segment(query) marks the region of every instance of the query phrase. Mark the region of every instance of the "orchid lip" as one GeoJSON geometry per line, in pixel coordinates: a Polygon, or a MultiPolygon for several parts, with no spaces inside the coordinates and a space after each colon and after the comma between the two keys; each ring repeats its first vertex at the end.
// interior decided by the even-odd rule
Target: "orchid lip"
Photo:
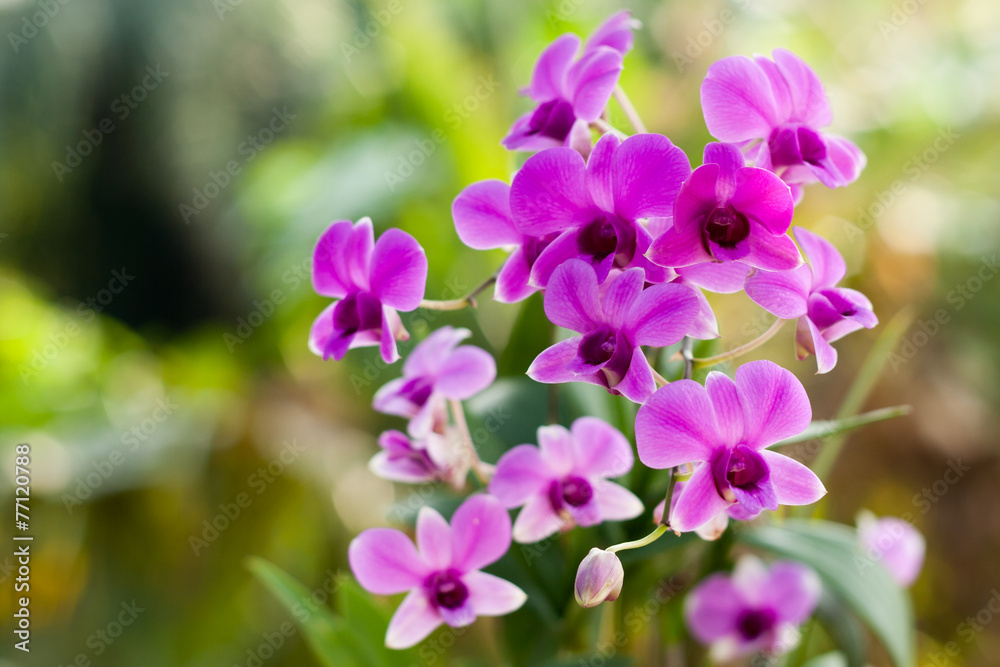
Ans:
{"type": "Polygon", "coordinates": [[[593,487],[586,479],[576,476],[569,476],[560,481],[554,479],[549,488],[549,501],[554,511],[558,513],[567,506],[574,507],[580,507],[587,504],[593,498],[593,487]]]}
{"type": "Polygon", "coordinates": [[[711,243],[722,248],[732,249],[749,236],[750,226],[746,217],[731,206],[717,207],[708,217],[705,223],[704,232],[707,245],[711,243]]]}
{"type": "Polygon", "coordinates": [[[425,583],[431,598],[438,607],[451,610],[459,608],[465,603],[469,595],[468,589],[457,572],[450,570],[436,572],[429,577],[425,583]]]}
{"type": "Polygon", "coordinates": [[[742,638],[746,641],[752,641],[758,638],[767,632],[773,627],[776,620],[776,615],[773,610],[765,609],[751,609],[743,612],[737,620],[737,627],[742,638]]]}
{"type": "Polygon", "coordinates": [[[529,121],[529,135],[540,135],[560,141],[564,141],[569,134],[576,119],[575,113],[571,103],[561,99],[554,99],[541,104],[536,110],[529,121]]]}

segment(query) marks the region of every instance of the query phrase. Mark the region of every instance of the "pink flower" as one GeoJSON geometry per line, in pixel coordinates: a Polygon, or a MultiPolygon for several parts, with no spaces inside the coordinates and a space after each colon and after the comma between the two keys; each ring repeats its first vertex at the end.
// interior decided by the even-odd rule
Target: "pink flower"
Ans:
{"type": "Polygon", "coordinates": [[[623,520],[637,517],[644,510],[641,502],[632,492],[606,479],[623,475],[631,469],[634,461],[630,444],[621,433],[602,420],[590,417],[576,419],[569,430],[561,426],[545,426],[538,429],[538,447],[526,444],[515,447],[501,456],[488,490],[507,508],[522,507],[514,524],[513,533],[515,541],[523,543],[536,542],[560,530],[570,529],[573,525],[590,526],[609,520],[623,520]]]}
{"type": "Polygon", "coordinates": [[[859,515],[857,522],[859,542],[865,554],[882,565],[902,588],[911,586],[917,578],[923,566],[926,549],[926,541],[922,534],[908,522],[900,518],[892,517],[879,518],[869,512],[864,512],[859,515]]]}
{"type": "Polygon", "coordinates": [[[527,372],[532,379],[546,384],[578,381],[600,385],[637,403],[644,402],[656,389],[653,372],[640,346],[664,347],[677,342],[694,328],[700,307],[699,299],[693,290],[683,285],[659,284],[644,289],[645,279],[642,268],[632,268],[618,275],[599,289],[597,277],[592,267],[578,259],[570,259],[554,272],[544,299],[545,314],[554,324],[583,334],[560,342],[543,351],[532,363],[527,372]]]}
{"type": "Polygon", "coordinates": [[[535,109],[518,119],[502,142],[507,149],[534,151],[557,146],[567,146],[577,143],[590,145],[589,123],[600,117],[616,85],[622,68],[624,55],[631,49],[633,40],[632,31],[638,24],[626,10],[610,17],[587,41],[579,58],[575,60],[581,41],[577,35],[567,33],[556,39],[540,56],[535,66],[530,85],[520,91],[539,105],[535,109]]]}
{"type": "Polygon", "coordinates": [[[831,343],[860,328],[873,328],[878,322],[868,298],[856,290],[835,287],[846,274],[845,262],[834,246],[823,238],[800,227],[795,227],[795,235],[809,262],[809,266],[803,265],[794,270],[781,272],[759,271],[749,276],[745,284],[746,293],[756,303],[782,319],[798,319],[796,334],[797,356],[802,360],[811,353],[817,357],[818,373],[826,373],[836,365],[837,353],[831,343]]]}
{"type": "Polygon", "coordinates": [[[753,556],[744,556],[738,563],[732,575],[717,573],[701,581],[686,598],[684,612],[686,622],[693,636],[703,644],[710,645],[713,659],[722,663],[758,652],[777,655],[788,651],[799,642],[796,627],[809,618],[818,603],[822,588],[819,578],[810,568],[798,562],[780,561],[767,567],[753,556]]]}
{"type": "Polygon", "coordinates": [[[828,187],[844,186],[854,181],[866,164],[865,156],[855,144],[847,139],[819,131],[832,122],[832,115],[823,86],[811,68],[788,50],[775,49],[772,61],[763,56],[733,56],[722,59],[710,66],[701,87],[701,101],[709,132],[720,141],[748,144],[756,140],[762,141],[751,153],[757,166],[774,171],[794,188],[796,197],[801,197],[801,186],[818,180],[828,187]]]}
{"type": "Polygon", "coordinates": [[[461,488],[472,465],[472,456],[462,444],[460,436],[451,428],[446,427],[444,435],[433,431],[420,440],[412,440],[403,433],[393,430],[383,432],[379,437],[378,442],[381,449],[369,462],[369,467],[373,473],[384,479],[406,483],[446,482],[457,488],[461,488]]]}
{"type": "Polygon", "coordinates": [[[816,501],[827,492],[813,471],[797,461],[766,449],[770,445],[802,432],[810,424],[811,408],[805,390],[793,374],[768,360],[747,363],[736,370],[735,381],[720,372],[709,373],[704,387],[692,380],[680,380],[660,388],[639,410],[636,422],[637,447],[640,460],[651,468],[669,468],[689,462],[700,462],[680,494],[670,516],[671,526],[682,532],[695,530],[726,510],[741,520],[752,518],[765,509],[774,510],[780,505],[805,505],[816,501]]]}
{"type": "Polygon", "coordinates": [[[375,243],[372,222],[367,216],[355,225],[349,221],[335,221],[321,236],[314,251],[312,278],[315,291],[321,295],[339,299],[321,313],[312,326],[309,343],[311,351],[324,358],[342,359],[348,349],[378,345],[384,362],[391,363],[399,359],[395,340],[405,340],[409,337],[396,311],[413,311],[423,298],[428,267],[425,252],[412,236],[398,229],[388,229],[375,243]]]}
{"type": "Polygon", "coordinates": [[[457,346],[460,342],[472,334],[468,329],[445,326],[435,331],[413,349],[404,364],[402,377],[390,381],[377,391],[373,400],[373,408],[380,412],[409,418],[408,431],[413,438],[422,438],[434,430],[441,432],[447,420],[447,400],[465,400],[489,386],[496,377],[496,365],[491,355],[482,349],[472,346],[457,346]]]}
{"type": "Polygon", "coordinates": [[[507,513],[495,498],[480,494],[469,498],[457,509],[450,524],[434,509],[424,505],[418,515],[416,533],[417,548],[404,533],[394,529],[376,528],[366,530],[351,542],[348,553],[350,565],[361,586],[374,594],[391,595],[409,591],[389,623],[385,642],[388,647],[399,649],[414,646],[444,622],[452,627],[468,626],[478,616],[495,616],[507,614],[519,608],[526,599],[525,593],[515,585],[479,570],[502,557],[511,544],[511,522],[507,513]]]}

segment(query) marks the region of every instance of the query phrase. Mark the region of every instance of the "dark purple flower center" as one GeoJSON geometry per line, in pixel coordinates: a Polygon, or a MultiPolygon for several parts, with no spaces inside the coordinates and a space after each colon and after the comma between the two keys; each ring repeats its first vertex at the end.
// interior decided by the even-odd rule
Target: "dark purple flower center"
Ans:
{"type": "Polygon", "coordinates": [[[773,628],[776,620],[776,615],[774,611],[767,609],[753,609],[742,612],[737,620],[737,627],[742,637],[745,641],[751,641],[756,639],[773,628]]]}
{"type": "Polygon", "coordinates": [[[593,488],[586,479],[575,476],[570,476],[560,481],[553,481],[549,489],[549,500],[554,511],[559,512],[566,505],[573,507],[579,507],[587,504],[593,498],[593,488]]]}
{"type": "Polygon", "coordinates": [[[590,332],[584,336],[580,344],[579,353],[584,362],[592,366],[600,366],[606,363],[613,357],[616,347],[616,332],[609,327],[605,325],[590,332]]]}
{"type": "Polygon", "coordinates": [[[522,251],[526,262],[529,268],[532,267],[539,256],[550,244],[558,235],[558,233],[553,233],[541,238],[531,237],[526,237],[523,242],[522,251]]]}
{"type": "Polygon", "coordinates": [[[612,222],[605,217],[602,217],[582,227],[579,232],[577,238],[578,247],[583,254],[590,255],[599,260],[615,253],[618,245],[618,235],[612,222]]]}
{"type": "Polygon", "coordinates": [[[382,321],[381,303],[373,295],[366,293],[353,293],[348,295],[338,303],[333,312],[334,331],[342,337],[350,336],[360,331],[380,329],[382,321]]]}
{"type": "Polygon", "coordinates": [[[739,503],[748,514],[755,515],[764,509],[775,510],[778,505],[773,485],[770,480],[770,470],[764,458],[757,452],[744,445],[738,445],[734,448],[723,452],[714,460],[712,472],[719,494],[730,502],[739,503]]]}
{"type": "Polygon", "coordinates": [[[410,380],[404,384],[400,392],[404,397],[416,406],[421,407],[426,403],[432,392],[434,387],[432,380],[425,377],[419,377],[410,380]]]}
{"type": "Polygon", "coordinates": [[[728,205],[723,207],[716,208],[709,216],[705,225],[705,235],[708,241],[723,248],[731,249],[749,236],[750,226],[746,217],[728,205]]]}
{"type": "Polygon", "coordinates": [[[575,113],[571,103],[561,99],[554,99],[539,105],[529,121],[529,134],[546,136],[561,142],[566,139],[576,119],[575,113]]]}
{"type": "Polygon", "coordinates": [[[768,470],[761,456],[743,446],[737,446],[730,457],[726,473],[726,480],[732,486],[745,488],[755,484],[767,475],[768,470]]]}
{"type": "Polygon", "coordinates": [[[469,594],[467,586],[462,581],[457,572],[449,570],[436,572],[427,579],[426,586],[437,606],[451,610],[461,607],[467,599],[469,594]]]}

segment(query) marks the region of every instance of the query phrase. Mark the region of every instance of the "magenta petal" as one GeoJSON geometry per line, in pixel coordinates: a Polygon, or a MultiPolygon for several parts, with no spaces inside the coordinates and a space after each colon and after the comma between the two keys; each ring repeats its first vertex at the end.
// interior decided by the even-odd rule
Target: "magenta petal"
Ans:
{"type": "Polygon", "coordinates": [[[707,127],[712,137],[727,142],[741,142],[756,138],[766,138],[778,122],[776,106],[767,75],[750,58],[743,56],[731,56],[718,61],[709,67],[701,88],[701,100],[707,127]]]}
{"type": "Polygon", "coordinates": [[[731,503],[724,499],[718,492],[712,473],[712,466],[708,463],[700,464],[685,485],[675,506],[670,514],[670,523],[672,528],[680,532],[688,532],[696,529],[712,520],[715,516],[726,509],[731,503]]]}
{"type": "Polygon", "coordinates": [[[513,612],[522,606],[527,598],[526,594],[518,587],[508,581],[487,573],[479,571],[474,571],[463,574],[462,579],[468,590],[468,601],[477,616],[500,616],[513,612]]]}
{"type": "Polygon", "coordinates": [[[626,320],[628,328],[632,333],[636,344],[660,347],[671,345],[679,341],[691,329],[700,307],[696,294],[688,287],[678,284],[668,283],[649,287],[641,292],[629,311],[626,320]]]}
{"type": "Polygon", "coordinates": [[[586,165],[578,152],[569,148],[552,148],[536,154],[529,158],[514,178],[511,188],[510,205],[516,226],[525,234],[539,237],[590,221],[594,210],[586,185],[586,165]]]}
{"type": "Polygon", "coordinates": [[[812,321],[807,317],[803,317],[798,320],[796,339],[800,359],[805,358],[806,354],[815,355],[817,360],[817,374],[827,373],[835,367],[838,357],[837,352],[827,340],[812,321]]]}
{"type": "Polygon", "coordinates": [[[312,353],[316,355],[325,358],[329,340],[334,333],[333,320],[333,312],[338,302],[334,302],[325,308],[314,321],[310,331],[309,344],[309,348],[312,353]]]}
{"type": "Polygon", "coordinates": [[[812,272],[812,289],[817,290],[834,287],[846,274],[846,265],[842,256],[832,244],[822,237],[801,227],[795,227],[794,235],[807,259],[812,272]]]}
{"type": "Polygon", "coordinates": [[[767,596],[773,608],[778,611],[781,620],[797,625],[803,622],[811,615],[819,600],[822,590],[822,584],[816,573],[810,568],[802,563],[790,561],[780,561],[771,565],[768,577],[767,596]]]}
{"type": "Polygon", "coordinates": [[[638,455],[643,464],[653,468],[667,468],[693,461],[705,461],[710,455],[713,447],[720,442],[713,409],[708,395],[702,386],[692,380],[679,380],[661,388],[639,409],[635,424],[638,455]]]}
{"type": "Polygon", "coordinates": [[[709,163],[696,168],[682,186],[677,196],[674,208],[673,228],[686,236],[697,231],[699,246],[707,217],[723,202],[718,193],[721,169],[719,165],[709,163]]]}
{"type": "Polygon", "coordinates": [[[865,155],[856,144],[846,138],[834,135],[825,134],[824,137],[828,158],[839,173],[841,184],[846,185],[856,180],[866,165],[867,159],[865,155]]]}
{"type": "Polygon", "coordinates": [[[599,139],[587,161],[587,184],[594,202],[602,210],[609,213],[614,213],[613,177],[612,173],[615,154],[620,144],[620,139],[614,133],[606,133],[599,139]]]}
{"type": "Polygon", "coordinates": [[[424,506],[419,509],[416,527],[416,539],[419,552],[431,570],[444,570],[451,566],[452,555],[451,550],[451,530],[447,521],[434,509],[428,506],[424,506]]]}
{"type": "Polygon", "coordinates": [[[634,457],[630,443],[621,432],[606,422],[595,417],[581,417],[574,421],[571,428],[575,453],[574,457],[575,461],[574,471],[583,476],[617,477],[625,474],[633,467],[634,457]]]}
{"type": "Polygon", "coordinates": [[[434,387],[448,398],[456,400],[465,400],[480,392],[491,384],[496,376],[496,365],[492,356],[484,350],[471,346],[462,346],[454,351],[441,367],[434,387]]]}
{"type": "Polygon", "coordinates": [[[711,371],[705,380],[705,387],[713,406],[722,442],[728,446],[735,446],[742,440],[744,430],[743,413],[735,383],[726,375],[717,371],[711,371]]]}
{"type": "Polygon", "coordinates": [[[736,188],[731,200],[732,206],[751,220],[757,222],[773,234],[784,234],[790,225],[794,210],[794,203],[788,185],[772,172],[752,167],[745,167],[736,171],[736,188]]]}
{"type": "Polygon", "coordinates": [[[513,303],[523,300],[538,290],[533,286],[529,282],[531,268],[528,263],[522,248],[517,248],[508,258],[500,270],[494,290],[494,299],[501,303],[513,303]]]}
{"type": "Polygon", "coordinates": [[[395,309],[406,312],[416,308],[424,296],[428,267],[427,259],[423,249],[415,239],[407,233],[397,229],[390,229],[383,233],[375,244],[371,261],[371,291],[382,303],[395,309]]]}
{"type": "Polygon", "coordinates": [[[634,221],[642,218],[668,216],[673,214],[674,204],[682,185],[691,173],[690,163],[685,153],[664,136],[656,134],[642,134],[630,137],[623,142],[614,155],[614,192],[615,212],[624,219],[634,221]]]}
{"type": "Polygon", "coordinates": [[[700,340],[708,340],[720,337],[718,323],[710,305],[700,289],[696,288],[691,288],[699,302],[699,309],[697,314],[688,333],[691,336],[700,340]]]}
{"type": "Polygon", "coordinates": [[[655,239],[646,256],[659,266],[674,268],[685,267],[706,262],[715,261],[705,248],[702,239],[702,230],[695,226],[686,226],[682,232],[675,225],[655,239]]]}
{"type": "Polygon", "coordinates": [[[398,340],[407,340],[410,336],[403,326],[401,320],[395,309],[385,306],[382,310],[382,325],[379,345],[381,358],[387,363],[392,364],[400,358],[396,342],[398,340]]]}
{"type": "Polygon", "coordinates": [[[446,624],[454,628],[461,628],[472,624],[475,620],[476,615],[470,601],[467,599],[462,605],[454,609],[450,609],[442,606],[438,606],[437,611],[446,624]]]}
{"type": "Polygon", "coordinates": [[[452,214],[457,233],[462,242],[468,247],[480,250],[491,249],[520,243],[522,236],[515,228],[511,217],[509,201],[510,187],[504,182],[497,180],[486,180],[469,185],[456,198],[452,205],[452,214]]]}
{"type": "Polygon", "coordinates": [[[804,265],[789,271],[774,272],[759,270],[752,273],[745,281],[745,291],[752,300],[764,309],[782,319],[794,319],[803,315],[808,311],[808,297],[811,279],[810,268],[804,265]]]}
{"type": "Polygon", "coordinates": [[[746,240],[749,249],[746,255],[739,260],[743,263],[756,268],[772,271],[785,271],[793,269],[802,264],[802,259],[797,248],[791,238],[784,234],[774,235],[755,222],[751,221],[750,226],[750,233],[746,240]]]}
{"type": "MultiPolygon", "coordinates": [[[[312,266],[312,281],[314,289],[318,294],[335,298],[343,298],[348,292],[367,286],[367,271],[363,271],[360,276],[353,276],[347,264],[347,247],[354,230],[354,224],[349,221],[338,221],[331,224],[320,237],[314,250],[312,266]],[[355,282],[355,277],[360,278],[360,282],[355,282]]],[[[362,258],[367,262],[368,256],[362,258]]]]}
{"type": "Polygon", "coordinates": [[[684,609],[686,624],[696,638],[704,644],[710,644],[737,631],[737,619],[744,606],[742,600],[735,590],[729,577],[725,574],[717,573],[700,582],[686,597],[684,609]]]}
{"type": "Polygon", "coordinates": [[[482,493],[469,497],[456,511],[451,522],[453,538],[452,543],[452,566],[462,572],[477,570],[498,560],[509,548],[511,540],[511,521],[507,512],[496,498],[482,493]]]}
{"type": "Polygon", "coordinates": [[[544,296],[544,310],[549,320],[558,326],[583,333],[596,328],[602,321],[602,311],[599,299],[597,277],[593,269],[585,261],[573,259],[566,262],[553,273],[544,296]]]}
{"type": "MultiPolygon", "coordinates": [[[[554,272],[571,259],[577,259],[588,263],[594,257],[589,257],[585,260],[581,258],[581,252],[579,244],[579,228],[572,228],[563,231],[545,247],[535,260],[530,271],[530,284],[536,288],[546,288],[554,272]]],[[[597,274],[597,282],[604,282],[614,256],[609,256],[606,261],[600,262],[596,265],[591,264],[597,274]]]]}
{"type": "Polygon", "coordinates": [[[527,502],[530,498],[546,491],[553,477],[542,457],[539,448],[532,445],[525,444],[514,447],[502,455],[496,465],[496,470],[489,484],[489,493],[493,495],[507,508],[519,507],[527,502]]]}
{"type": "Polygon", "coordinates": [[[640,347],[634,347],[628,370],[625,375],[614,387],[617,392],[636,403],[644,403],[656,390],[656,385],[651,367],[640,347]]]}
{"type": "Polygon", "coordinates": [[[741,365],[736,371],[735,380],[744,412],[745,444],[752,449],[759,449],[800,433],[809,425],[812,414],[808,397],[802,385],[791,372],[770,361],[762,360],[741,365]]]}
{"type": "Polygon", "coordinates": [[[539,445],[546,468],[556,477],[563,477],[574,471],[575,465],[575,446],[570,431],[560,425],[540,426],[537,435],[539,445]]]}
{"type": "MultiPolygon", "coordinates": [[[[468,338],[472,334],[467,328],[457,328],[447,325],[432,332],[411,351],[403,367],[404,376],[409,378],[421,376],[436,376],[444,362],[460,342],[468,338]]],[[[382,391],[376,393],[376,399],[382,391]]]]}
{"type": "Polygon", "coordinates": [[[609,47],[599,47],[585,52],[570,69],[567,75],[567,92],[577,117],[591,123],[599,117],[607,104],[618,81],[622,68],[622,54],[609,47]]]}
{"type": "Polygon", "coordinates": [[[594,500],[601,521],[621,521],[634,518],[643,513],[644,507],[640,499],[630,491],[618,484],[601,479],[593,483],[594,500]]]}
{"type": "Polygon", "coordinates": [[[351,541],[348,551],[349,563],[354,574],[361,586],[370,592],[381,595],[393,595],[420,586],[429,571],[428,567],[410,539],[398,530],[386,528],[372,528],[364,531],[351,541]]]}
{"type": "Polygon", "coordinates": [[[584,45],[584,50],[591,50],[601,46],[608,46],[624,55],[631,50],[634,39],[633,31],[641,26],[640,22],[632,17],[628,10],[624,10],[613,15],[606,20],[589,36],[584,45]]]}
{"type": "Polygon", "coordinates": [[[784,49],[775,49],[772,54],[774,61],[787,84],[792,114],[787,120],[806,124],[816,128],[827,126],[832,122],[832,115],[823,86],[815,72],[804,62],[793,53],[784,49]]]}
{"type": "Polygon", "coordinates": [[[633,305],[643,292],[643,288],[645,280],[644,271],[640,268],[632,268],[620,274],[612,280],[604,292],[601,302],[605,322],[615,329],[622,329],[629,320],[630,311],[633,305]]]}
{"type": "Polygon", "coordinates": [[[524,544],[537,542],[559,531],[563,526],[563,521],[555,512],[547,495],[537,495],[529,500],[520,510],[513,526],[513,539],[519,543],[524,544]]]}
{"type": "Polygon", "coordinates": [[[410,592],[404,599],[390,621],[385,640],[386,647],[393,649],[405,649],[414,646],[428,636],[439,626],[443,623],[443,619],[431,605],[422,588],[410,592]]]}
{"type": "Polygon", "coordinates": [[[734,293],[743,289],[749,268],[745,264],[730,262],[717,262],[711,261],[679,268],[677,272],[686,284],[694,285],[715,293],[734,293]]]}
{"type": "Polygon", "coordinates": [[[562,341],[542,351],[532,363],[526,373],[530,378],[540,383],[551,384],[575,381],[581,381],[599,384],[593,376],[579,375],[570,370],[570,366],[579,356],[579,346],[583,336],[575,336],[575,337],[562,341]]]}
{"type": "Polygon", "coordinates": [[[559,37],[542,52],[537,61],[534,69],[530,86],[525,91],[535,102],[543,102],[552,99],[566,96],[566,76],[572,62],[580,47],[581,42],[578,36],[567,32],[559,37]]]}
{"type": "Polygon", "coordinates": [[[826,489],[817,476],[807,467],[801,463],[787,456],[767,450],[760,451],[770,470],[770,479],[775,491],[779,504],[786,505],[807,505],[815,502],[826,494],[826,489]]]}

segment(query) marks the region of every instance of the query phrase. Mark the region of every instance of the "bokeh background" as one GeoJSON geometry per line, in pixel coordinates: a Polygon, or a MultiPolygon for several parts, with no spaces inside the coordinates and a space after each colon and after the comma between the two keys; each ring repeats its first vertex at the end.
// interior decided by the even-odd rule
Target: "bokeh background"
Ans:
{"type": "MultiPolygon", "coordinates": [[[[380,429],[400,425],[367,409],[374,390],[399,370],[382,368],[368,350],[325,364],[305,348],[310,321],[325,306],[307,282],[312,243],[330,221],[371,215],[378,230],[400,226],[421,240],[431,261],[427,298],[455,298],[488,275],[504,256],[463,249],[450,222],[450,202],[463,186],[482,177],[508,178],[519,162],[497,143],[515,117],[529,108],[518,92],[543,45],[563,31],[586,33],[622,3],[593,0],[370,0],[4,0],[0,8],[0,301],[0,489],[9,503],[15,443],[32,444],[33,638],[30,657],[14,651],[5,632],[0,665],[70,665],[82,656],[100,666],[246,665],[268,634],[292,618],[247,570],[247,557],[263,556],[320,592],[346,570],[346,542],[363,527],[412,521],[413,508],[430,499],[376,479],[365,469],[380,429]],[[110,643],[96,635],[133,603],[143,611],[110,643]],[[206,527],[245,493],[252,502],[216,534],[206,527]]],[[[621,80],[649,128],[667,135],[697,163],[707,139],[697,91],[708,64],[720,57],[790,48],[810,62],[824,81],[834,109],[836,131],[851,136],[869,156],[862,179],[844,190],[811,186],[794,222],[827,235],[848,258],[850,284],[870,295],[884,324],[906,311],[914,322],[887,363],[866,408],[910,403],[913,415],[852,433],[832,474],[827,516],[849,524],[862,506],[879,514],[910,515],[928,539],[928,565],[912,592],[918,615],[918,665],[931,665],[941,644],[958,640],[963,651],[948,664],[997,665],[1000,619],[965,640],[958,625],[984,608],[1000,586],[1000,297],[1000,5],[993,0],[697,1],[635,2],[628,6],[644,24],[621,80]],[[964,471],[954,484],[943,480],[956,462],[964,471]]],[[[880,330],[858,333],[839,343],[840,362],[833,374],[814,376],[814,361],[795,362],[788,329],[756,353],[791,367],[807,385],[817,417],[831,417],[880,330]]],[[[443,323],[468,325],[513,379],[524,366],[504,350],[520,309],[483,300],[476,314],[412,314],[406,319],[415,340],[443,323]]],[[[744,296],[714,298],[727,342],[743,342],[770,324],[744,296]]],[[[478,652],[481,664],[502,664],[491,621],[480,621],[439,664],[478,652]]],[[[276,667],[317,664],[297,633],[263,662],[276,667]]],[[[12,556],[0,553],[0,616],[10,623],[12,556]]]]}

